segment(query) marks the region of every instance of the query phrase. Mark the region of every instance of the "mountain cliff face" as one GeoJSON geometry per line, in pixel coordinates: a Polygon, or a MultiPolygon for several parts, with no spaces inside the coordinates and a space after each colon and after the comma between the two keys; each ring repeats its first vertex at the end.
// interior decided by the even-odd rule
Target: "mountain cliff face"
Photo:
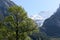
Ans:
{"type": "Polygon", "coordinates": [[[60,37],[60,6],[57,10],[50,18],[46,19],[44,23],[43,24],[42,29],[48,36],[59,37],[60,37]]]}
{"type": "Polygon", "coordinates": [[[16,5],[10,0],[0,0],[0,19],[1,21],[4,17],[4,16],[8,15],[7,11],[8,7],[16,5]]]}

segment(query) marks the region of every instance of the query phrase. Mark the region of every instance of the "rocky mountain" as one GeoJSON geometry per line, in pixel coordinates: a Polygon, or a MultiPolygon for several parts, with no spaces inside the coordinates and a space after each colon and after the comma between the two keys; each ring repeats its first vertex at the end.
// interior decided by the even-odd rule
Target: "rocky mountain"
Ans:
{"type": "Polygon", "coordinates": [[[41,26],[41,30],[45,32],[48,36],[56,37],[60,37],[60,5],[59,7],[55,13],[49,18],[45,20],[42,27],[41,26]]]}
{"type": "Polygon", "coordinates": [[[16,5],[10,0],[0,0],[0,19],[1,21],[4,17],[4,16],[8,15],[7,11],[8,7],[16,5]]]}

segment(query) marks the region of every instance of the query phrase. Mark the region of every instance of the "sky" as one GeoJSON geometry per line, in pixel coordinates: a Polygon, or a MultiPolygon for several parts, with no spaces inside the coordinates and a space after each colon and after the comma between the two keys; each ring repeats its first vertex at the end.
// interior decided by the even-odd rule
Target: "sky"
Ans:
{"type": "Polygon", "coordinates": [[[60,1],[60,0],[12,0],[13,2],[19,6],[21,6],[25,9],[28,14],[28,16],[37,16],[35,15],[40,16],[45,19],[49,17],[55,12],[56,12],[57,8],[59,7],[60,1]]]}

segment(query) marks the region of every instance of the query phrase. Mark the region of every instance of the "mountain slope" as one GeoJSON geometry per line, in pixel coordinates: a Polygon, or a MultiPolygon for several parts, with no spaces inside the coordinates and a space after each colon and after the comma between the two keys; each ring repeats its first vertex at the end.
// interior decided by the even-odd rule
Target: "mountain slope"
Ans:
{"type": "Polygon", "coordinates": [[[60,6],[57,10],[50,18],[46,19],[44,23],[43,24],[42,29],[48,36],[59,37],[60,37],[60,6]]]}
{"type": "Polygon", "coordinates": [[[10,0],[0,0],[0,20],[3,20],[4,16],[8,15],[7,11],[8,7],[16,5],[10,0]]]}

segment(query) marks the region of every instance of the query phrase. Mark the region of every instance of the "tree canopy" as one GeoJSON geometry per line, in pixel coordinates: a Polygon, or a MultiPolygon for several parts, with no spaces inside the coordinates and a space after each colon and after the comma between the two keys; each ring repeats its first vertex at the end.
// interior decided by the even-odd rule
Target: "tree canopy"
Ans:
{"type": "MultiPolygon", "coordinates": [[[[27,39],[31,40],[31,39],[28,35],[32,33],[33,31],[37,31],[37,26],[35,22],[30,18],[27,16],[27,12],[24,10],[25,9],[20,6],[11,6],[13,7],[9,7],[8,10],[9,15],[4,18],[3,22],[0,23],[0,27],[1,25],[3,27],[2,30],[0,28],[1,31],[4,30],[5,30],[4,35],[5,33],[6,39],[4,36],[4,39],[11,40],[26,40],[24,39],[29,40],[27,39]],[[6,27],[4,27],[4,26],[5,26],[6,27]]],[[[3,35],[3,34],[2,33],[2,35],[3,35]]],[[[1,35],[1,37],[2,37],[2,36],[1,35]]]]}

